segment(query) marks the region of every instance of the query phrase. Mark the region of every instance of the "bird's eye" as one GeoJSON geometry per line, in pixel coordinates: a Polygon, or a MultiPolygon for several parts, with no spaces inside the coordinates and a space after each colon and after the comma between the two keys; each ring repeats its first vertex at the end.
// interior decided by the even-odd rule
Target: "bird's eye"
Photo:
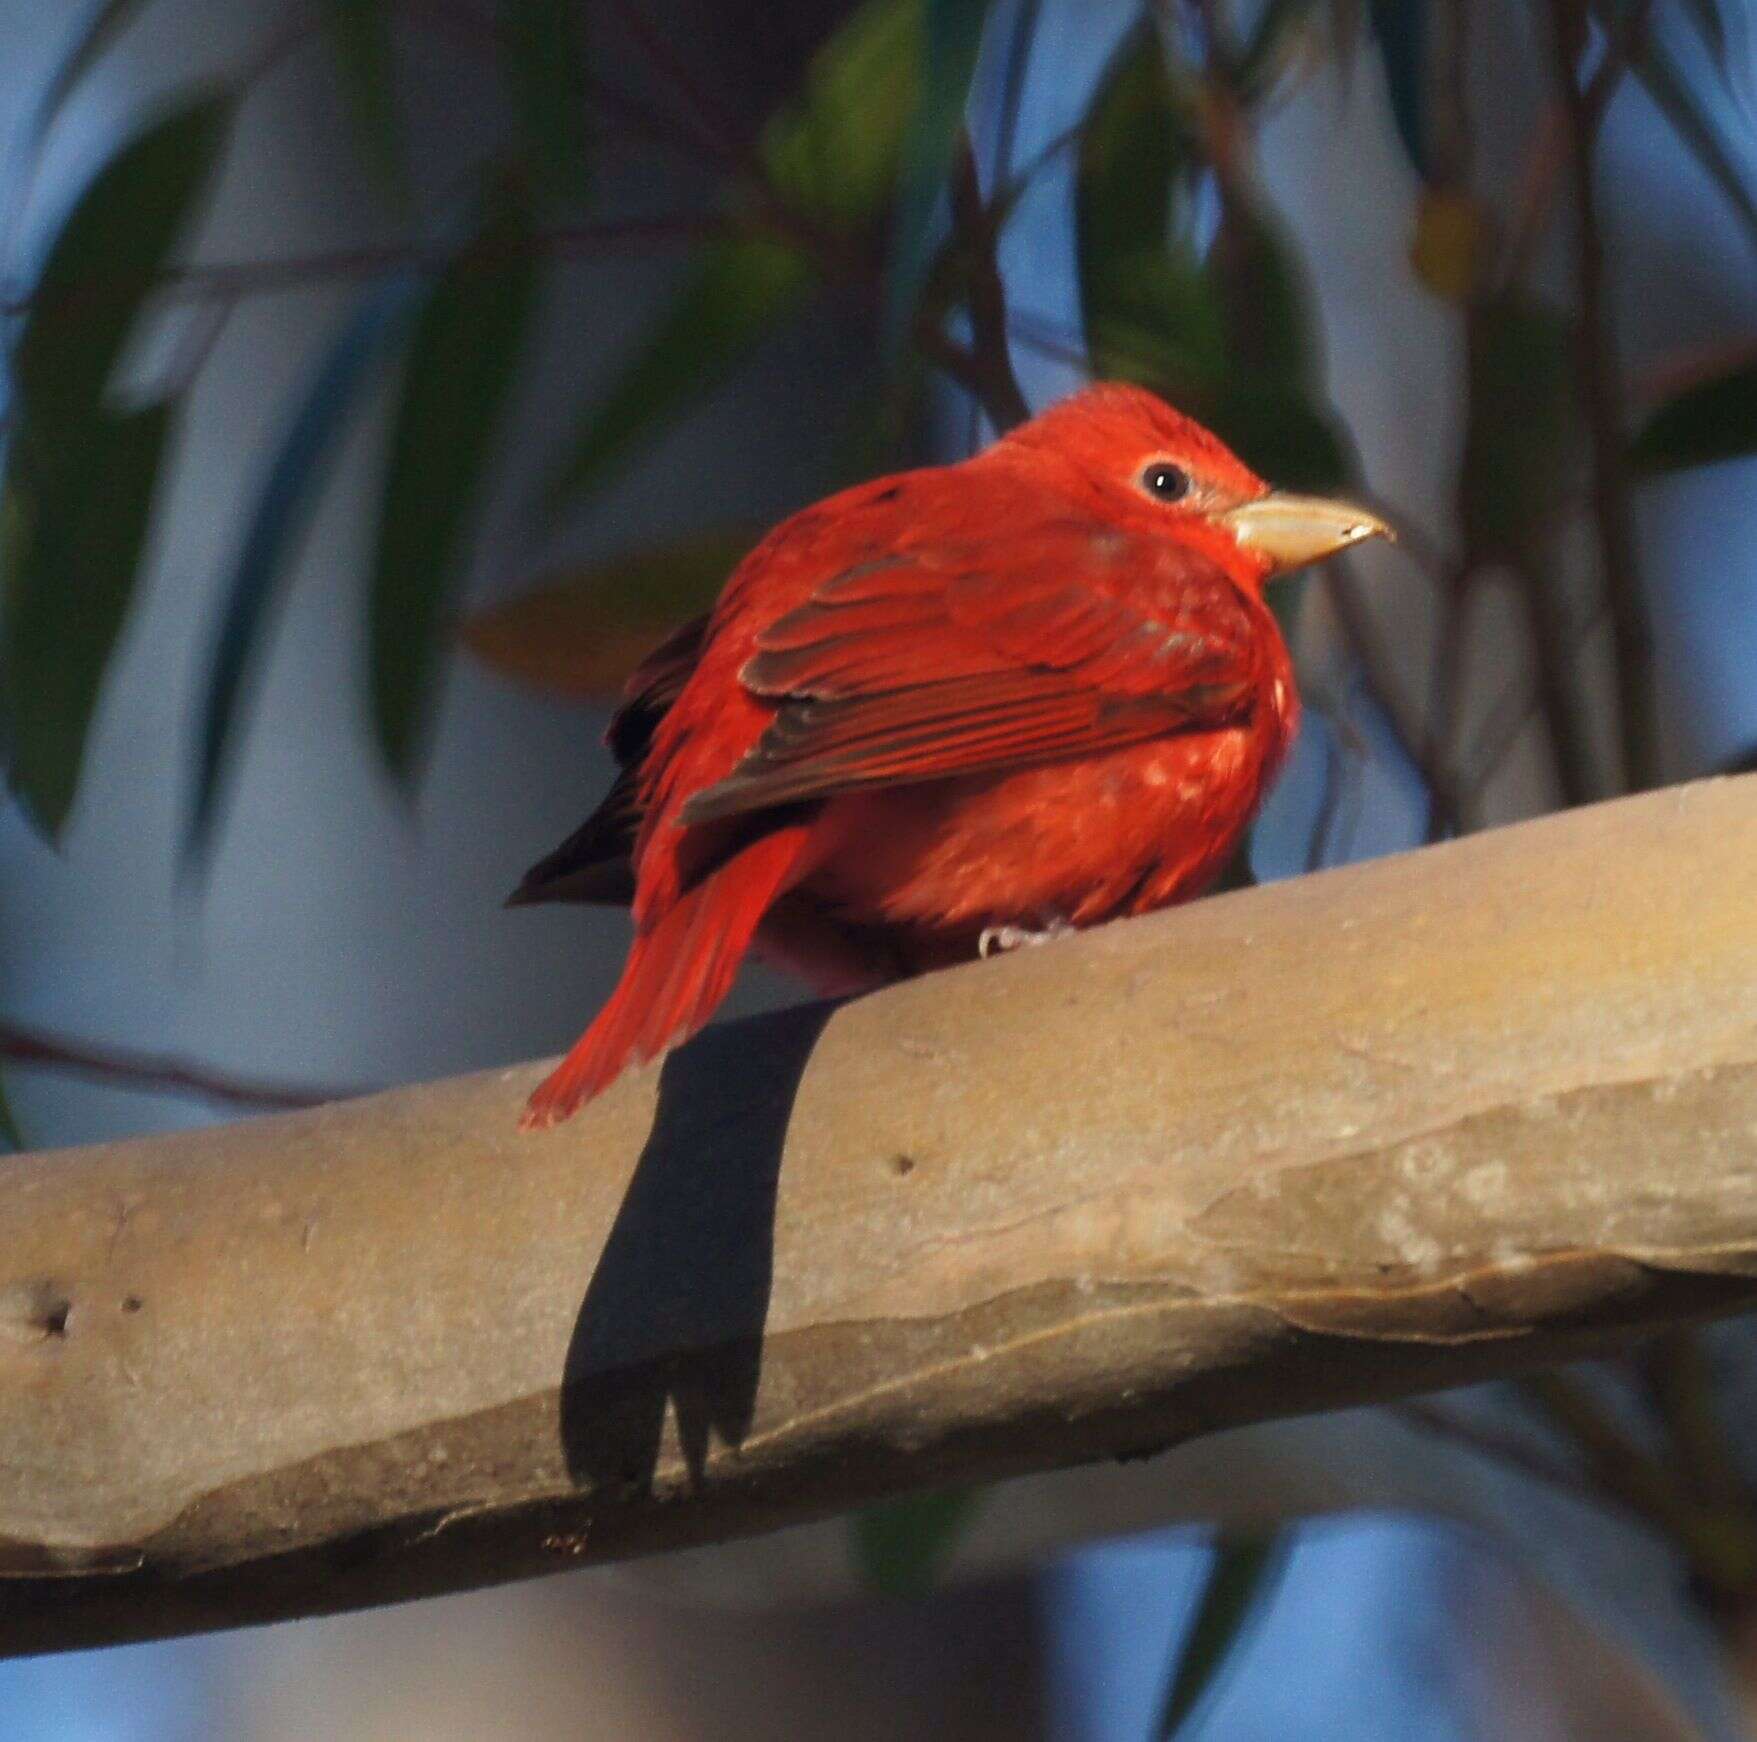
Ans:
{"type": "Polygon", "coordinates": [[[1161,501],[1172,502],[1182,499],[1189,493],[1191,486],[1190,474],[1175,466],[1164,462],[1154,462],[1145,469],[1141,477],[1141,485],[1149,495],[1161,501]]]}

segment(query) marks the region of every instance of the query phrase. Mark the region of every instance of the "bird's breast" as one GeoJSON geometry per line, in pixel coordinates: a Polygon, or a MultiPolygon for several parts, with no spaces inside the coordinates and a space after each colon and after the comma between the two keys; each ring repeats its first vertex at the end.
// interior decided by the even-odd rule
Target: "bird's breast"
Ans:
{"type": "Polygon", "coordinates": [[[1290,695],[1250,725],[1174,737],[1002,775],[941,781],[838,799],[825,821],[836,841],[811,884],[812,891],[858,923],[894,926],[939,938],[1001,924],[1043,926],[1058,918],[1082,926],[1158,908],[1200,891],[1223,868],[1255,810],[1292,731],[1290,695]]]}

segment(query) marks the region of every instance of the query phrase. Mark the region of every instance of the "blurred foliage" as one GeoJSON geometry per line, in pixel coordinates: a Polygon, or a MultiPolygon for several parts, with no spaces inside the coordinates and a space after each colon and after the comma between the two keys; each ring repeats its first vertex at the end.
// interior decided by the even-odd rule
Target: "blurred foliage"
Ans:
{"type": "Polygon", "coordinates": [[[970,1489],[953,1489],[908,1496],[871,1506],[854,1515],[851,1542],[855,1567],[867,1587],[880,1594],[903,1598],[924,1596],[949,1564],[959,1540],[980,1507],[981,1494],[970,1489]]]}
{"type": "Polygon", "coordinates": [[[1261,1537],[1221,1537],[1215,1543],[1191,1619],[1175,1656],[1155,1732],[1159,1742],[1171,1742],[1190,1733],[1191,1722],[1216,1691],[1222,1675],[1262,1615],[1285,1565],[1287,1545],[1284,1535],[1261,1537]]]}
{"type": "MultiPolygon", "coordinates": [[[[1318,324],[1297,250],[1251,167],[1253,128],[1293,83],[1370,52],[1419,192],[1406,266],[1466,323],[1469,414],[1458,504],[1468,561],[1540,562],[1550,528],[1579,502],[1583,461],[1573,317],[1542,302],[1497,217],[1469,185],[1448,120],[1444,59],[1455,31],[1442,0],[1284,0],[1143,10],[1064,148],[988,170],[978,233],[946,222],[945,186],[988,9],[985,0],[869,0],[819,22],[817,46],[769,114],[750,118],[654,26],[589,16],[575,0],[499,0],[481,19],[508,124],[473,215],[459,220],[454,193],[435,198],[404,134],[397,88],[401,37],[424,17],[389,0],[323,0],[315,37],[352,119],[363,165],[409,231],[313,373],[256,485],[216,631],[195,762],[192,844],[211,835],[231,744],[299,535],[324,490],[331,458],[394,364],[395,394],[368,588],[367,711],[386,765],[402,780],[420,770],[450,634],[535,341],[534,317],[546,262],[599,219],[592,167],[600,134],[616,135],[627,106],[594,77],[605,56],[645,59],[667,111],[638,117],[654,148],[698,157],[718,194],[653,244],[696,239],[672,300],[590,403],[553,464],[532,529],[585,511],[631,457],[730,378],[767,338],[826,299],[889,329],[893,408],[913,401],[923,360],[983,395],[1011,371],[960,335],[960,310],[1027,181],[1072,158],[1081,303],[1077,341],[1096,374],[1141,381],[1206,420],[1268,476],[1294,488],[1335,489],[1354,473],[1351,444],[1325,393],[1318,324]]],[[[58,832],[73,805],[104,677],[139,590],[176,407],[199,368],[172,382],[162,409],[119,394],[118,364],[155,315],[199,220],[241,86],[186,103],[124,141],[76,200],[38,266],[12,244],[9,350],[14,391],[5,468],[4,612],[0,634],[10,781],[45,831],[58,832]]],[[[575,695],[609,693],[645,641],[706,600],[738,540],[713,537],[580,571],[518,609],[494,606],[466,639],[504,670],[575,695]]],[[[1599,61],[1620,53],[1743,223],[1757,211],[1698,63],[1722,69],[1733,38],[1713,0],[1676,0],[1681,30],[1619,34],[1629,0],[1549,0],[1600,30],[1599,61]]],[[[1645,476],[1754,450],[1749,356],[1715,379],[1698,379],[1625,432],[1632,472],[1645,476]]],[[[40,97],[33,138],[43,150],[60,107],[141,6],[111,0],[88,9],[40,97]]],[[[248,270],[205,286],[196,268],[179,295],[223,308],[254,289],[248,270]]],[[[892,418],[873,467],[911,458],[909,420],[892,418]]],[[[1015,344],[1041,342],[1042,311],[1017,310],[1015,344]]]]}
{"type": "MultiPolygon", "coordinates": [[[[221,90],[190,95],[116,142],[64,214],[40,215],[36,171],[64,109],[123,30],[152,27],[147,0],[96,0],[80,12],[32,107],[22,163],[0,206],[9,390],[0,485],[0,712],[10,785],[48,836],[73,813],[108,672],[151,569],[153,514],[177,468],[177,419],[211,352],[189,343],[146,391],[127,367],[179,318],[200,334],[250,295],[346,282],[351,301],[285,406],[268,406],[263,459],[240,467],[239,537],[222,577],[192,755],[191,851],[212,845],[251,688],[342,443],[390,396],[361,609],[369,630],[360,690],[380,758],[403,783],[419,775],[453,639],[513,680],[574,701],[603,701],[650,644],[709,602],[758,529],[674,527],[660,544],[589,564],[531,563],[527,588],[458,620],[506,453],[522,444],[520,384],[549,361],[539,313],[551,265],[601,245],[685,249],[671,296],[580,409],[534,503],[512,506],[515,538],[599,512],[622,467],[701,405],[787,326],[827,309],[871,333],[874,378],[857,384],[859,469],[874,472],[921,459],[922,383],[933,371],[1004,424],[1013,350],[1026,347],[1151,387],[1210,424],[1276,483],[1320,491],[1358,484],[1352,441],[1326,391],[1320,324],[1299,247],[1255,168],[1258,129],[1299,83],[1322,77],[1381,107],[1409,173],[1407,234],[1382,270],[1420,284],[1457,328],[1465,415],[1451,525],[1421,562],[1439,607],[1429,695],[1411,694],[1336,574],[1337,619],[1376,706],[1433,792],[1437,831],[1474,826],[1476,794],[1517,734],[1500,728],[1492,755],[1455,742],[1461,613],[1486,570],[1511,571],[1530,603],[1537,693],[1511,717],[1546,735],[1564,799],[1586,794],[1581,640],[1554,556],[1567,531],[1596,556],[1587,622],[1612,621],[1619,659],[1651,659],[1627,497],[1643,480],[1757,453],[1757,335],[1638,381],[1617,352],[1595,175],[1604,113],[1628,89],[1649,101],[1742,233],[1757,245],[1741,68],[1750,0],[1525,0],[1550,89],[1507,187],[1487,186],[1465,110],[1468,5],[1456,0],[1174,0],[1145,4],[1068,135],[1020,163],[1008,147],[1038,8],[1013,8],[996,146],[965,115],[991,9],[985,0],[887,0],[788,9],[810,44],[783,90],[757,111],[706,56],[635,4],[516,0],[422,7],[395,0],[320,0],[221,90]],[[358,197],[397,238],[363,257],[201,264],[205,195],[232,158],[232,115],[264,66],[303,53],[333,81],[359,155],[358,197]],[[405,131],[401,99],[410,32],[473,54],[501,135],[465,174],[424,161],[405,131]],[[1071,175],[1078,309],[1015,307],[995,270],[995,244],[1037,177],[1071,175]],[[603,186],[610,150],[686,163],[700,198],[672,216],[631,222],[603,186]]],[[[1164,1734],[1181,1725],[1269,1587],[1274,1555],[1261,1544],[1224,1548],[1166,1698],[1164,1734]]],[[[919,1589],[943,1563],[974,1501],[949,1493],[870,1510],[855,1528],[856,1555],[886,1589],[919,1589]]],[[[1625,786],[1656,777],[1634,721],[1612,718],[1625,786]]],[[[847,481],[852,444],[823,442],[823,487],[847,481]]]]}
{"type": "Polygon", "coordinates": [[[708,608],[737,562],[755,546],[763,529],[751,525],[687,534],[658,546],[548,577],[542,584],[472,614],[461,631],[466,645],[489,668],[530,688],[573,701],[597,701],[614,694],[629,671],[671,629],[708,608]]]}
{"type": "Polygon", "coordinates": [[[1757,359],[1732,365],[1682,389],[1653,409],[1636,433],[1630,450],[1635,464],[1644,473],[1671,472],[1741,458],[1757,452],[1757,359]]]}
{"type": "Polygon", "coordinates": [[[374,726],[386,763],[399,778],[411,775],[425,732],[448,609],[462,580],[466,543],[524,348],[537,291],[537,262],[529,244],[528,212],[514,192],[497,186],[488,197],[476,234],[432,281],[415,324],[393,415],[383,483],[375,562],[369,591],[368,656],[374,726]]]}

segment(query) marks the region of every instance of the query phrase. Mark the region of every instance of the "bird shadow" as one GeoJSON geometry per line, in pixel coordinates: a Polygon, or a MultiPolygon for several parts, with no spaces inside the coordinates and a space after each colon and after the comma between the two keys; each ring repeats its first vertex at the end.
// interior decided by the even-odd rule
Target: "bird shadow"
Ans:
{"type": "Polygon", "coordinates": [[[683,1455],[692,1478],[699,1477],[712,1434],[733,1447],[744,1441],[753,1418],[773,1274],[775,1212],[782,1150],[801,1078],[833,1006],[818,1003],[707,1031],[662,1066],[653,1125],[577,1315],[565,1362],[560,1405],[560,1437],[570,1477],[596,1491],[630,1499],[651,1490],[659,1458],[667,1401],[674,1407],[683,1455]]]}

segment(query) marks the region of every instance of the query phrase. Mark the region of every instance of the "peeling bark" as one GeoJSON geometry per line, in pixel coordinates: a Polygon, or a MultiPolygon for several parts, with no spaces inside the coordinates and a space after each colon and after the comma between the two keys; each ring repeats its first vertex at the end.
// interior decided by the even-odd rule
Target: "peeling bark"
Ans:
{"type": "Polygon", "coordinates": [[[1675,789],[1183,909],[905,985],[853,1004],[723,1026],[549,1135],[518,1137],[513,1123],[538,1067],[501,1071],[236,1126],[12,1160],[0,1173],[0,1650],[56,1649],[343,1609],[760,1531],[903,1489],[1153,1451],[1215,1427],[1461,1383],[1565,1359],[1757,1300],[1757,777],[1675,789]]]}

